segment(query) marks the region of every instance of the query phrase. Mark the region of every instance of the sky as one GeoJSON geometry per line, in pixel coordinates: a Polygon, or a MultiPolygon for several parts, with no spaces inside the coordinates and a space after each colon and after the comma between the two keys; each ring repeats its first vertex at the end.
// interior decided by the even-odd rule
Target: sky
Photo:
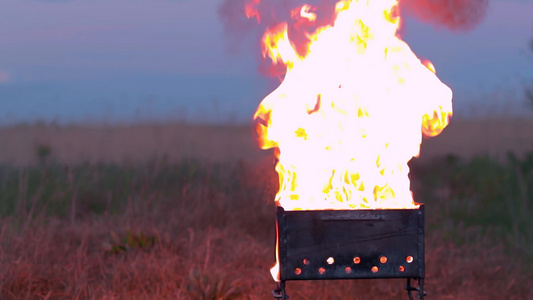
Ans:
{"type": "MultiPolygon", "coordinates": [[[[237,40],[228,36],[217,12],[222,0],[1,0],[0,5],[0,125],[41,122],[62,124],[77,123],[121,123],[163,121],[175,121],[221,123],[241,123],[249,121],[262,98],[275,88],[279,80],[262,75],[258,70],[257,41],[252,34],[237,40]]],[[[533,36],[533,0],[491,0],[485,19],[472,31],[453,32],[443,27],[429,25],[409,17],[404,19],[403,37],[419,57],[431,60],[437,69],[437,75],[454,90],[454,107],[456,115],[463,116],[503,113],[516,115],[529,110],[523,107],[523,87],[533,83],[533,51],[528,48],[533,36]]]]}

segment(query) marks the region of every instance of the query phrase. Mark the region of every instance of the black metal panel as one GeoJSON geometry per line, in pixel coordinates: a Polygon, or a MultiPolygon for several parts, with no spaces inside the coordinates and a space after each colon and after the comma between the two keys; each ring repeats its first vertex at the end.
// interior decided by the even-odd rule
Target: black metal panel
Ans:
{"type": "Polygon", "coordinates": [[[373,278],[424,278],[424,210],[422,204],[419,209],[348,210],[290,211],[286,211],[280,206],[277,211],[279,256],[281,280],[350,279],[373,278]]]}

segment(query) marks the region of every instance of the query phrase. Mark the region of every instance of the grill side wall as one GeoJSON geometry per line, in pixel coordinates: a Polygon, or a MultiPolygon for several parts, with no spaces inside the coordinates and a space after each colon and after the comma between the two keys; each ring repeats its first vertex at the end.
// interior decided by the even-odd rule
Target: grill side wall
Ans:
{"type": "Polygon", "coordinates": [[[280,269],[280,280],[356,279],[369,278],[424,278],[424,208],[421,204],[419,209],[355,210],[290,211],[286,211],[281,207],[277,208],[278,238],[280,269]],[[333,262],[328,264],[328,258],[332,258],[333,262]],[[409,262],[408,257],[412,257],[413,261],[409,262]]]}

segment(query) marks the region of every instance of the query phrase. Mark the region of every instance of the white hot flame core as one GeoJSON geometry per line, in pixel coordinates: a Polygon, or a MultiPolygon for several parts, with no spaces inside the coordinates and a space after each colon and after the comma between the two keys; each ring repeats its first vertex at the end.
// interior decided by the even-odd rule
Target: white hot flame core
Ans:
{"type": "MultiPolygon", "coordinates": [[[[287,72],[281,85],[262,101],[255,115],[260,120],[258,128],[263,148],[279,147],[277,170],[280,177],[280,189],[275,200],[287,210],[302,209],[342,209],[413,208],[417,206],[410,191],[408,160],[418,155],[423,132],[430,137],[441,132],[452,113],[452,92],[432,71],[422,64],[406,43],[395,35],[400,19],[392,15],[397,1],[351,1],[340,1],[337,5],[338,15],[333,26],[319,29],[310,39],[307,55],[303,57],[294,50],[282,23],[277,32],[266,32],[265,52],[273,61],[287,64],[287,72]]],[[[308,10],[302,10],[302,14],[307,14],[308,10]]]]}

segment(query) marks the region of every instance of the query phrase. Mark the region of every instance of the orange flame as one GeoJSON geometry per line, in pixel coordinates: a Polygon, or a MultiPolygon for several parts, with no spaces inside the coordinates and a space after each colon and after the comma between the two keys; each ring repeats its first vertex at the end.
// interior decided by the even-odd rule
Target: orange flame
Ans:
{"type": "Polygon", "coordinates": [[[245,14],[248,19],[252,18],[256,18],[257,22],[261,22],[261,20],[259,12],[257,9],[257,6],[260,2],[260,0],[253,0],[252,2],[248,3],[245,4],[245,14]]]}
{"type": "MultiPolygon", "coordinates": [[[[395,35],[401,20],[396,12],[397,0],[369,1],[349,0],[337,2],[336,9],[337,16],[333,25],[319,28],[310,36],[305,56],[298,52],[289,37],[286,22],[268,29],[263,38],[264,54],[275,64],[283,63],[288,67],[282,84],[262,101],[254,116],[257,122],[261,148],[277,148],[278,163],[276,169],[279,175],[280,188],[275,200],[287,210],[302,209],[348,209],[413,208],[417,206],[410,191],[408,160],[418,155],[422,135],[435,136],[443,130],[452,114],[452,91],[438,79],[431,64],[427,67],[413,54],[408,45],[395,35]]],[[[311,21],[316,17],[311,6],[305,5],[295,10],[301,18],[311,21]]]]}
{"type": "Polygon", "coordinates": [[[435,67],[431,61],[427,60],[421,60],[421,63],[433,73],[436,74],[436,70],[435,67]]]}
{"type": "Polygon", "coordinates": [[[279,228],[277,222],[276,225],[276,251],[275,255],[276,259],[276,263],[275,264],[270,270],[271,275],[276,282],[280,282],[281,280],[280,268],[279,255],[279,228]]]}
{"type": "MultiPolygon", "coordinates": [[[[275,201],[286,210],[415,208],[419,205],[414,201],[410,189],[408,160],[418,155],[422,136],[437,136],[447,125],[452,114],[452,91],[436,77],[432,63],[422,63],[405,42],[398,37],[397,30],[400,23],[396,0],[367,1],[359,0],[347,0],[336,3],[336,18],[333,24],[318,28],[307,36],[308,42],[303,52],[290,38],[287,22],[268,29],[263,37],[263,55],[275,64],[284,64],[287,69],[283,83],[261,102],[254,116],[262,149],[276,148],[277,163],[276,170],[279,175],[279,189],[275,201]]],[[[292,11],[293,18],[298,18],[297,25],[315,21],[314,8],[305,5],[292,11]]],[[[279,281],[279,264],[271,270],[279,281]]]]}

